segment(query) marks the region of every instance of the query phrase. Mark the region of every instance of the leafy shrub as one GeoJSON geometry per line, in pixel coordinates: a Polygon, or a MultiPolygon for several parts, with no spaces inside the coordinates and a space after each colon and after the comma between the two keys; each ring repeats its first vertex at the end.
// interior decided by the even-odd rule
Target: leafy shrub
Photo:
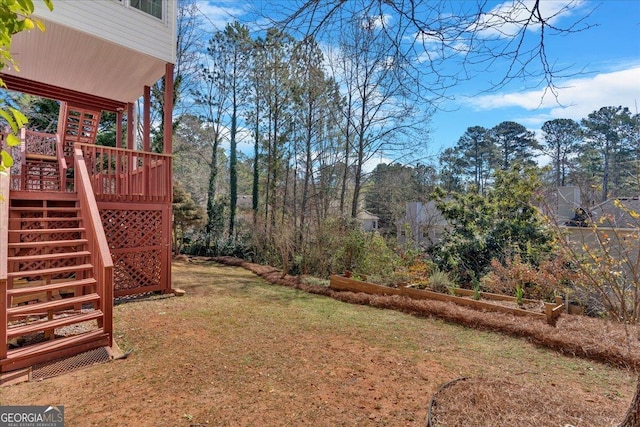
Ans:
{"type": "Polygon", "coordinates": [[[439,209],[449,226],[445,232],[442,241],[429,250],[441,270],[453,272],[460,280],[462,284],[472,284],[475,278],[481,277],[490,271],[492,259],[499,259],[502,263],[518,254],[527,263],[536,265],[550,253],[552,238],[542,221],[542,217],[532,204],[535,193],[540,184],[535,169],[514,167],[510,170],[496,172],[495,185],[484,195],[473,193],[462,194],[456,193],[446,193],[442,190],[435,191],[432,195],[439,209]]]}
{"type": "Polygon", "coordinates": [[[527,298],[546,300],[551,302],[555,301],[555,295],[564,290],[564,286],[574,282],[578,278],[564,259],[559,257],[542,261],[539,266],[524,262],[518,254],[511,259],[507,259],[503,264],[495,258],[491,263],[491,271],[480,280],[484,288],[491,292],[515,296],[519,287],[527,298]]]}
{"type": "Polygon", "coordinates": [[[428,278],[428,284],[430,289],[436,292],[447,293],[455,288],[455,281],[452,280],[447,272],[437,269],[431,273],[431,274],[428,278]]]}
{"type": "Polygon", "coordinates": [[[378,232],[369,233],[365,238],[365,245],[361,263],[356,269],[367,273],[367,274],[387,277],[391,276],[400,264],[400,258],[387,244],[384,238],[378,232]]]}

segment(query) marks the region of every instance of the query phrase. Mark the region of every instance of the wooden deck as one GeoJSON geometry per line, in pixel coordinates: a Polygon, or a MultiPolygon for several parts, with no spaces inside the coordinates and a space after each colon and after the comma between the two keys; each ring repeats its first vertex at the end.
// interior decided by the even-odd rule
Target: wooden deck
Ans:
{"type": "Polygon", "coordinates": [[[72,114],[72,122],[81,125],[86,115],[85,139],[70,141],[63,136],[23,130],[21,134],[23,145],[12,152],[16,162],[11,175],[0,175],[0,330],[0,372],[12,371],[113,343],[112,312],[114,296],[171,291],[171,156],[134,150],[97,146],[89,142],[96,116],[85,111],[81,115],[72,114]],[[76,328],[80,332],[69,335],[60,331],[76,328]]]}

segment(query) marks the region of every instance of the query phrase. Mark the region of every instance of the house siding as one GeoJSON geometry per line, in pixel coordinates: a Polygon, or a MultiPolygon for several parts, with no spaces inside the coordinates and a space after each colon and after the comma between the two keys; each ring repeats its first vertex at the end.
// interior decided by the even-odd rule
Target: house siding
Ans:
{"type": "Polygon", "coordinates": [[[176,35],[175,22],[177,2],[170,0],[165,3],[165,16],[162,21],[136,9],[125,7],[119,0],[94,0],[90,1],[56,0],[54,4],[54,11],[50,12],[42,2],[36,2],[35,16],[45,21],[49,21],[81,31],[162,60],[166,62],[175,63],[176,49],[176,35]]]}

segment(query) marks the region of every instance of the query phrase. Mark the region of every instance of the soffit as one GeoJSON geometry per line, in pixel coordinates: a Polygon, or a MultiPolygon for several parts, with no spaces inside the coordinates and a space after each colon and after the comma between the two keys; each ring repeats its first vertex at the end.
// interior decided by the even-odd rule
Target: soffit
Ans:
{"type": "Polygon", "coordinates": [[[46,21],[46,32],[33,30],[16,34],[12,42],[12,53],[20,71],[6,67],[3,72],[23,79],[75,92],[84,93],[97,97],[125,103],[134,101],[143,94],[144,86],[151,86],[164,75],[166,65],[163,61],[67,27],[46,21]]]}

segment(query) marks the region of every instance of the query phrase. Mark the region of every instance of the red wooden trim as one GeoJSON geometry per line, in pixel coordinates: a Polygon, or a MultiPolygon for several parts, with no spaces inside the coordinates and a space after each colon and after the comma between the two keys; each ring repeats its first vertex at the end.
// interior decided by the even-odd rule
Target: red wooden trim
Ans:
{"type": "Polygon", "coordinates": [[[115,290],[114,293],[114,297],[120,297],[139,294],[149,292],[156,292],[160,291],[164,292],[164,287],[161,285],[155,285],[153,286],[147,286],[115,290]]]}
{"type": "Polygon", "coordinates": [[[0,361],[1,368],[1,372],[7,372],[35,365],[36,364],[70,356],[85,352],[99,347],[108,346],[110,341],[109,337],[100,331],[96,331],[66,338],[62,338],[49,342],[41,344],[34,344],[39,347],[36,349],[25,348],[23,352],[17,353],[20,349],[12,350],[7,359],[0,361]]]}
{"type": "Polygon", "coordinates": [[[163,137],[164,141],[164,148],[163,152],[166,154],[172,154],[172,131],[173,101],[174,89],[173,87],[174,83],[173,74],[174,68],[173,64],[167,63],[165,69],[165,80],[164,103],[164,133],[163,137]]]}
{"type": "Polygon", "coordinates": [[[86,144],[76,144],[77,147],[82,149],[88,162],[90,169],[89,174],[96,199],[100,201],[125,202],[146,202],[171,203],[170,183],[171,161],[170,155],[152,153],[86,144]]]}
{"type": "Polygon", "coordinates": [[[6,359],[7,353],[7,338],[8,316],[7,310],[8,306],[7,292],[8,280],[8,234],[9,212],[9,203],[10,174],[0,174],[0,360],[6,359]]]}
{"type": "Polygon", "coordinates": [[[126,102],[117,101],[60,87],[46,84],[26,79],[19,77],[0,73],[0,76],[6,85],[8,89],[51,99],[65,101],[75,106],[94,110],[97,109],[115,112],[126,106],[126,102]]]}
{"type": "Polygon", "coordinates": [[[172,289],[171,267],[172,243],[171,233],[172,231],[172,208],[170,204],[163,207],[162,218],[162,242],[163,246],[161,254],[161,284],[163,293],[170,293],[172,289]]]}
{"type": "Polygon", "coordinates": [[[82,150],[76,144],[75,155],[76,170],[75,174],[76,180],[75,187],[80,200],[80,204],[87,232],[87,237],[94,267],[94,272],[97,283],[97,292],[101,295],[100,308],[104,316],[102,325],[104,332],[109,335],[109,345],[112,345],[113,319],[113,263],[104,231],[100,214],[93,192],[89,175],[82,150]]]}
{"type": "Polygon", "coordinates": [[[134,111],[134,107],[133,103],[127,103],[127,136],[126,140],[127,144],[126,148],[133,151],[135,142],[134,138],[135,122],[134,111]]]}
{"type": "Polygon", "coordinates": [[[144,87],[143,106],[143,151],[150,152],[150,142],[151,112],[150,89],[149,85],[144,87]]]}
{"type": "Polygon", "coordinates": [[[61,139],[60,134],[56,134],[56,152],[59,169],[60,191],[67,191],[67,180],[66,176],[68,168],[64,154],[63,144],[61,139]]]}
{"type": "Polygon", "coordinates": [[[121,148],[119,147],[126,148],[121,144],[123,144],[122,137],[123,125],[122,127],[123,115],[123,110],[121,109],[117,111],[116,116],[116,147],[121,148]]]}

